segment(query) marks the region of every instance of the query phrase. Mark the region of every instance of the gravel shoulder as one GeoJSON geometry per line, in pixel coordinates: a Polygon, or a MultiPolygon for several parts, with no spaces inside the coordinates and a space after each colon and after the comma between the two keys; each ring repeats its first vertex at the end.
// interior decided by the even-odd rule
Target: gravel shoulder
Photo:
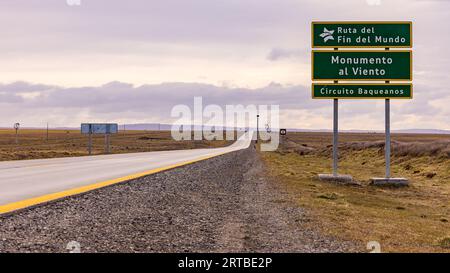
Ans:
{"type": "Polygon", "coordinates": [[[265,178],[263,166],[256,151],[252,148],[228,154],[208,160],[112,186],[1,217],[0,218],[0,252],[68,252],[67,243],[74,241],[79,242],[82,252],[340,252],[357,251],[355,245],[350,242],[343,242],[324,236],[304,224],[308,222],[308,213],[291,202],[289,195],[275,183],[265,178]]]}

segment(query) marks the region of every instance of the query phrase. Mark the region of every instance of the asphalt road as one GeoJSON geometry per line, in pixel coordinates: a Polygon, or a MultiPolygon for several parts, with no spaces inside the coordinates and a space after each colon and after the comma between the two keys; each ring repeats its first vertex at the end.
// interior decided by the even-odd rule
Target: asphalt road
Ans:
{"type": "Polygon", "coordinates": [[[0,162],[0,206],[28,199],[81,187],[92,184],[128,176],[138,173],[168,167],[198,160],[248,148],[251,142],[250,131],[239,138],[235,143],[228,147],[209,149],[180,150],[172,151],[154,152],[83,157],[14,161],[0,162]]]}

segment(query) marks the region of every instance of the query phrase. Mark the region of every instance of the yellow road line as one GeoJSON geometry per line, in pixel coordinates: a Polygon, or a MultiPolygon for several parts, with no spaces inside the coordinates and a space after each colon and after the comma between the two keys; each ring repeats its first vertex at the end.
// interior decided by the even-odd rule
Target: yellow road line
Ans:
{"type": "Polygon", "coordinates": [[[201,161],[222,155],[228,153],[226,152],[217,154],[203,157],[194,160],[188,161],[154,169],[147,171],[134,174],[123,177],[105,181],[92,184],[72,189],[45,195],[28,199],[7,204],[0,206],[0,215],[3,214],[12,212],[17,210],[26,208],[44,203],[83,193],[94,190],[120,183],[167,170],[201,161]]]}

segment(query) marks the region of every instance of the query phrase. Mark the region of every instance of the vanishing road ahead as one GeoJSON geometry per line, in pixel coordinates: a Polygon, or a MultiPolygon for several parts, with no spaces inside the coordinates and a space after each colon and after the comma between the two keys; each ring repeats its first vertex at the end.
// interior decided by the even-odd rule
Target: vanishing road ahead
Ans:
{"type": "Polygon", "coordinates": [[[179,166],[239,150],[249,148],[251,141],[251,131],[240,137],[235,143],[230,146],[221,148],[184,150],[125,154],[49,159],[14,161],[0,162],[0,214],[48,201],[102,187],[179,166]]]}

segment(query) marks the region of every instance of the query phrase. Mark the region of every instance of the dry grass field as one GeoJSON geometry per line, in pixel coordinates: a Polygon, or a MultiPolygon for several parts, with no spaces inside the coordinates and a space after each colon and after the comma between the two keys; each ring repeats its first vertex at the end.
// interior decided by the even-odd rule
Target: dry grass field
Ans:
{"type": "MultiPolygon", "coordinates": [[[[46,130],[19,130],[19,144],[15,143],[15,130],[2,129],[0,132],[0,161],[46,158],[81,156],[87,155],[87,149],[88,137],[75,130],[50,130],[48,142],[47,137],[46,130]]],[[[170,131],[126,131],[110,136],[111,153],[124,153],[187,149],[218,147],[222,147],[231,144],[231,142],[225,141],[209,141],[205,140],[199,141],[176,141],[172,139],[170,131]]],[[[93,154],[104,154],[105,136],[96,134],[93,138],[93,154]]]]}
{"type": "Polygon", "coordinates": [[[312,213],[311,225],[318,227],[325,233],[344,239],[348,239],[361,243],[361,251],[367,251],[365,247],[369,241],[379,241],[383,252],[450,252],[450,135],[421,135],[405,134],[393,135],[392,174],[397,177],[410,178],[411,184],[408,188],[381,188],[368,185],[370,177],[384,177],[384,134],[340,134],[340,174],[351,174],[362,186],[346,186],[317,181],[317,173],[331,173],[332,133],[288,133],[278,151],[261,154],[268,169],[269,175],[291,194],[298,205],[308,208],[312,213]]]}

